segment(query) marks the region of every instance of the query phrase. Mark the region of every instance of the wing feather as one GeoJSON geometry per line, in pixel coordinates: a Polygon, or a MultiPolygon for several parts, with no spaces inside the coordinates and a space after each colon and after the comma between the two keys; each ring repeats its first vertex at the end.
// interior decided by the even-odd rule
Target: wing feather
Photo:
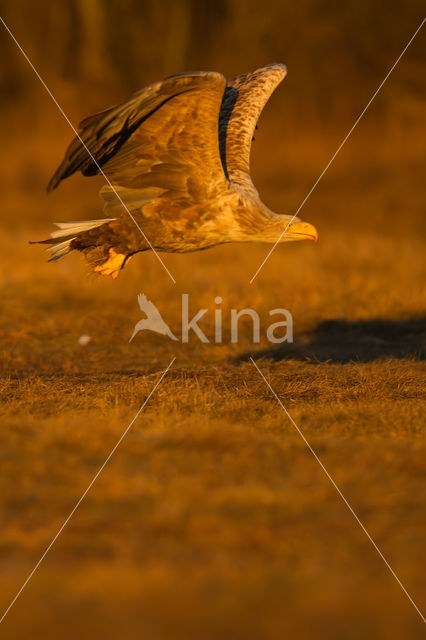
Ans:
{"type": "Polygon", "coordinates": [[[219,140],[221,157],[225,173],[231,182],[249,191],[252,195],[257,194],[250,177],[250,153],[252,141],[259,116],[274,90],[285,77],[287,72],[285,65],[274,63],[250,73],[243,74],[229,81],[223,96],[219,119],[219,140]]]}
{"type": "MultiPolygon", "coordinates": [[[[81,122],[81,139],[75,138],[67,150],[63,161],[49,183],[48,190],[54,189],[60,181],[79,170],[85,175],[93,175],[99,172],[98,164],[114,185],[120,185],[129,189],[142,189],[153,188],[182,190],[188,186],[188,177],[200,188],[225,180],[219,154],[218,135],[218,118],[226,80],[221,74],[213,72],[196,72],[176,75],[141,90],[125,102],[87,118],[81,122]],[[91,151],[92,159],[84,145],[91,151]]],[[[110,187],[103,188],[103,196],[110,187]]]]}

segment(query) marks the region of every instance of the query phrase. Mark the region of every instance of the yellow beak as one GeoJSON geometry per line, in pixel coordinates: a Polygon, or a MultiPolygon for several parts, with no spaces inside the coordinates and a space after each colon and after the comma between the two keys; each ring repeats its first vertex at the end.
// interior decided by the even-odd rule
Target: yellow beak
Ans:
{"type": "Polygon", "coordinates": [[[295,222],[291,224],[291,225],[285,235],[288,234],[289,238],[296,240],[310,239],[316,242],[318,239],[318,232],[316,228],[311,224],[306,222],[295,222]]]}

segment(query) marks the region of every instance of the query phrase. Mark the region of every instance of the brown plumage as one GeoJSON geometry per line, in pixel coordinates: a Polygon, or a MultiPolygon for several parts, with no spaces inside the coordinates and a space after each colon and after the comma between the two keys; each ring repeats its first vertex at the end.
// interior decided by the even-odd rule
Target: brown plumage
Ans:
{"type": "Polygon", "coordinates": [[[251,144],[259,115],[273,91],[286,75],[286,67],[280,64],[272,64],[251,73],[241,75],[228,82],[221,74],[213,72],[197,72],[175,75],[139,91],[127,101],[82,121],[80,137],[76,137],[68,148],[64,159],[48,185],[48,192],[57,187],[60,181],[78,171],[87,177],[101,172],[110,182],[101,189],[106,219],[59,224],[46,242],[53,261],[75,249],[83,252],[96,272],[116,277],[128,258],[138,252],[152,249],[156,251],[185,252],[202,249],[227,242],[275,242],[292,219],[281,241],[287,241],[307,238],[316,239],[318,234],[313,226],[290,216],[275,214],[262,203],[250,177],[249,161],[251,144]]]}

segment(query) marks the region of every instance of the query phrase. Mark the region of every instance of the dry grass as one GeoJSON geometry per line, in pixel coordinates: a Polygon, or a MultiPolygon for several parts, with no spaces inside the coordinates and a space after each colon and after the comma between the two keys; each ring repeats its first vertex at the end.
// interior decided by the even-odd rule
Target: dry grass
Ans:
{"type": "MultiPolygon", "coordinates": [[[[1,238],[2,374],[1,608],[5,608],[174,354],[177,361],[4,623],[5,638],[74,638],[84,630],[84,637],[129,638],[421,638],[421,621],[247,358],[252,354],[419,606],[425,606],[425,500],[424,387],[424,276],[420,259],[425,200],[419,137],[413,138],[409,154],[398,132],[391,131],[376,150],[361,132],[306,205],[303,217],[319,227],[320,243],[280,246],[252,286],[247,283],[265,255],[265,246],[229,246],[187,256],[163,256],[178,282],[175,287],[152,255],[137,256],[117,282],[87,276],[81,257],[73,256],[58,265],[45,265],[39,249],[26,245],[27,239],[45,236],[50,220],[96,217],[96,186],[77,178],[48,200],[40,190],[65,141],[31,139],[24,148],[17,140],[4,178],[5,212],[1,238]],[[186,346],[155,335],[139,334],[131,345],[127,341],[140,314],[135,297],[141,290],[156,303],[174,332],[179,333],[180,293],[188,292],[194,310],[206,306],[210,310],[203,327],[211,338],[215,294],[224,297],[223,309],[255,307],[265,322],[269,308],[287,307],[294,315],[295,344],[272,348],[263,337],[260,345],[251,344],[249,326],[244,327],[239,345],[202,345],[194,338],[186,346]],[[93,337],[87,348],[76,343],[83,332],[93,337]]],[[[274,153],[267,164],[268,148],[259,135],[258,185],[278,211],[294,210],[336,146],[329,137],[293,142],[288,159],[274,153]],[[301,148],[312,148],[304,164],[301,148]]]]}

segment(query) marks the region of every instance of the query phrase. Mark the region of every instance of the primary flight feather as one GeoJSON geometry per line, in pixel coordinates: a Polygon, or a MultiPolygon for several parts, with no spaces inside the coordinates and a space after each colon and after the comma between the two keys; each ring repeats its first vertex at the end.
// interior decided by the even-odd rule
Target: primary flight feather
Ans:
{"type": "Polygon", "coordinates": [[[49,182],[48,191],[55,189],[61,181],[77,171],[88,177],[103,172],[110,182],[99,191],[104,201],[105,219],[61,223],[46,242],[53,261],[75,249],[83,253],[95,272],[115,278],[132,255],[150,249],[169,252],[188,252],[230,242],[276,242],[291,221],[281,241],[318,238],[315,227],[291,216],[274,214],[262,203],[250,177],[250,149],[258,118],[273,91],[286,75],[286,67],[281,64],[272,64],[227,82],[223,75],[213,72],[197,72],[178,74],[142,89],[125,102],[83,120],[80,124],[80,136],[72,141],[61,164],[49,182]]]}

